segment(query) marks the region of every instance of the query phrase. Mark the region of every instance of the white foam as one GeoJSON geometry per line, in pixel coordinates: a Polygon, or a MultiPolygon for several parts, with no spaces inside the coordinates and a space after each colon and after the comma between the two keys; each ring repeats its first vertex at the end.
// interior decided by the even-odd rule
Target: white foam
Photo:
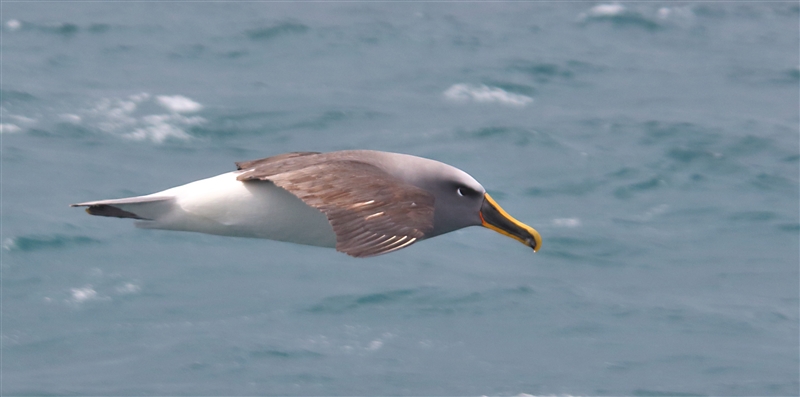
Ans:
{"type": "Polygon", "coordinates": [[[19,123],[22,124],[26,124],[30,125],[34,124],[38,121],[35,119],[20,115],[9,115],[8,117],[13,119],[19,123]]]}
{"type": "Polygon", "coordinates": [[[383,342],[380,340],[374,340],[370,342],[367,348],[367,350],[371,351],[375,351],[380,349],[383,345],[383,342]]]}
{"type": "Polygon", "coordinates": [[[22,23],[18,20],[14,19],[11,19],[6,22],[6,26],[10,31],[14,31],[18,30],[22,27],[22,23]]]}
{"type": "Polygon", "coordinates": [[[156,143],[161,143],[168,139],[173,138],[185,140],[191,138],[186,132],[179,128],[169,124],[163,123],[161,124],[156,124],[136,129],[132,132],[125,135],[127,138],[135,140],[150,140],[156,143]]]}
{"type": "Polygon", "coordinates": [[[144,93],[136,94],[129,96],[129,100],[130,100],[136,103],[140,103],[149,99],[150,98],[150,94],[143,92],[144,93]]]}
{"type": "Polygon", "coordinates": [[[499,88],[482,85],[476,86],[462,83],[453,85],[443,93],[446,98],[453,101],[460,102],[495,103],[516,107],[523,107],[532,102],[534,100],[527,96],[508,92],[499,88]]]}
{"type": "Polygon", "coordinates": [[[610,4],[600,4],[596,5],[585,12],[580,13],[578,16],[578,21],[583,22],[590,18],[607,18],[616,16],[620,16],[626,13],[627,11],[626,7],[621,4],[617,3],[612,3],[610,4]]]}
{"type": "Polygon", "coordinates": [[[568,227],[572,228],[580,226],[581,224],[580,220],[577,218],[556,218],[558,219],[553,219],[552,223],[554,226],[561,227],[568,227]]]}
{"type": "Polygon", "coordinates": [[[71,292],[72,302],[79,303],[98,298],[97,297],[97,292],[90,286],[82,288],[72,288],[71,292]]]}
{"type": "Polygon", "coordinates": [[[80,123],[82,119],[79,115],[73,114],[62,114],[58,117],[63,121],[68,122],[74,124],[78,124],[80,123]]]}
{"type": "Polygon", "coordinates": [[[671,19],[686,20],[692,18],[694,14],[690,7],[683,6],[685,7],[662,7],[657,10],[657,17],[662,20],[671,19]]]}
{"type": "Polygon", "coordinates": [[[161,143],[169,139],[179,139],[184,140],[191,139],[185,128],[206,123],[205,119],[199,116],[186,116],[180,113],[195,112],[203,106],[181,95],[171,96],[159,96],[153,99],[149,93],[142,93],[131,95],[123,99],[103,99],[83,117],[79,115],[71,115],[74,121],[85,121],[90,127],[94,126],[105,132],[115,134],[128,139],[143,141],[147,140],[157,143],[161,143]],[[152,114],[153,110],[160,111],[159,106],[167,109],[170,113],[152,114]]]}
{"type": "Polygon", "coordinates": [[[118,112],[127,114],[131,113],[136,110],[137,106],[136,102],[130,101],[122,101],[118,102],[118,108],[112,109],[112,112],[118,112]]]}
{"type": "Polygon", "coordinates": [[[588,12],[588,16],[599,17],[607,17],[618,16],[623,14],[628,10],[622,4],[616,3],[610,4],[599,4],[591,8],[588,12]]]}
{"type": "Polygon", "coordinates": [[[192,117],[188,117],[175,113],[163,115],[150,115],[143,117],[140,123],[142,127],[137,128],[132,132],[126,135],[127,138],[138,140],[150,140],[157,143],[161,143],[168,139],[174,138],[177,139],[191,139],[190,135],[184,131],[181,127],[198,125],[204,123],[205,119],[196,116],[192,117]]]}
{"type": "Polygon", "coordinates": [[[99,129],[105,132],[111,133],[115,133],[126,129],[131,128],[137,124],[137,120],[131,114],[136,108],[136,103],[129,101],[114,100],[108,99],[103,99],[89,112],[92,117],[97,119],[96,124],[99,129]]]}
{"type": "Polygon", "coordinates": [[[0,124],[0,133],[16,133],[22,131],[22,130],[23,129],[16,125],[8,123],[2,123],[4,124],[0,124]]]}
{"type": "Polygon", "coordinates": [[[21,115],[17,115],[9,114],[5,109],[1,109],[0,111],[3,115],[3,117],[7,121],[12,119],[13,123],[8,123],[8,122],[0,124],[0,134],[14,133],[18,133],[32,126],[38,122],[38,120],[21,115]]]}
{"type": "Polygon", "coordinates": [[[186,97],[179,95],[173,96],[158,96],[157,99],[159,104],[170,111],[178,113],[191,113],[196,112],[202,109],[202,105],[186,97]]]}
{"type": "Polygon", "coordinates": [[[133,294],[139,292],[141,289],[141,287],[133,283],[129,282],[117,287],[116,289],[118,293],[123,294],[133,294]]]}
{"type": "Polygon", "coordinates": [[[16,248],[16,243],[15,239],[11,238],[7,238],[3,240],[2,245],[2,249],[7,250],[5,251],[10,251],[16,248]]]}
{"type": "Polygon", "coordinates": [[[669,208],[669,204],[661,204],[651,208],[642,214],[635,216],[634,219],[641,221],[650,221],[655,217],[660,215],[666,212],[669,208]]]}

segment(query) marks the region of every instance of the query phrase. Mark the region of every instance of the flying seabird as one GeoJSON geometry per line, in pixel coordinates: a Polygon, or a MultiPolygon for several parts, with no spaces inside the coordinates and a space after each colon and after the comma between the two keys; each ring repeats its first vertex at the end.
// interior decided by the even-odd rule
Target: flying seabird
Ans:
{"type": "Polygon", "coordinates": [[[464,171],[437,161],[404,154],[365,150],[326,152],[292,152],[261,159],[236,163],[237,170],[144,196],[78,203],[70,206],[84,207],[90,215],[137,219],[136,227],[197,232],[219,235],[269,239],[318,246],[330,247],[354,257],[367,257],[388,253],[408,246],[416,242],[466,227],[481,225],[517,240],[537,251],[541,246],[541,237],[537,231],[507,214],[486,192],[482,185],[464,171]]]}

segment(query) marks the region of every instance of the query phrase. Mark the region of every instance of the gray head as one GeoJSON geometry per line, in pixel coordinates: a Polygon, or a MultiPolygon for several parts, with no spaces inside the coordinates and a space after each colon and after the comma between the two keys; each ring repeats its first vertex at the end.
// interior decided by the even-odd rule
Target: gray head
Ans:
{"type": "Polygon", "coordinates": [[[374,152],[379,160],[376,164],[391,174],[415,186],[430,192],[434,197],[434,228],[426,238],[446,233],[470,226],[483,226],[515,239],[537,250],[541,245],[541,238],[536,230],[518,221],[506,213],[486,192],[484,187],[467,173],[457,168],[437,161],[404,154],[374,152]]]}
{"type": "Polygon", "coordinates": [[[437,161],[411,156],[407,156],[409,162],[413,162],[414,166],[405,168],[419,171],[405,176],[407,182],[431,193],[434,197],[434,228],[430,235],[431,237],[467,227],[481,225],[480,211],[484,198],[485,188],[467,173],[457,168],[437,161]]]}

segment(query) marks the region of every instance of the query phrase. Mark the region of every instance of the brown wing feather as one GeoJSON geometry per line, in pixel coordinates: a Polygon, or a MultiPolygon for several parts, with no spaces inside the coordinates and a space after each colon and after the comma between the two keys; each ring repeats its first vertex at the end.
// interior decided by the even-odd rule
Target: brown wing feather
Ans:
{"type": "Polygon", "coordinates": [[[269,168],[280,168],[281,164],[288,166],[296,165],[297,161],[286,161],[288,160],[306,156],[319,155],[319,152],[291,152],[260,159],[240,162],[236,162],[237,170],[256,168],[260,168],[264,169],[269,168]]]}
{"type": "MultiPolygon", "coordinates": [[[[370,164],[354,160],[333,160],[279,173],[259,167],[243,172],[238,180],[268,180],[292,193],[309,205],[320,210],[327,216],[337,237],[337,250],[355,257],[366,257],[387,253],[407,246],[424,237],[433,227],[434,196],[428,192],[406,183],[370,164]]],[[[275,168],[283,169],[285,165],[275,168]]]]}

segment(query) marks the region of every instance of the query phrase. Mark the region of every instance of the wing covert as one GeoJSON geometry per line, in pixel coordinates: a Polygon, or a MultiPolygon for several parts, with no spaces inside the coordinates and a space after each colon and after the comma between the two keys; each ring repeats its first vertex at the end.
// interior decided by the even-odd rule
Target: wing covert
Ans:
{"type": "Polygon", "coordinates": [[[355,257],[365,257],[383,254],[406,247],[421,239],[433,229],[434,207],[434,196],[428,192],[390,175],[374,165],[354,160],[332,160],[282,172],[271,173],[257,167],[245,171],[237,178],[244,181],[255,180],[267,180],[297,196],[308,205],[318,209],[326,215],[332,226],[337,238],[337,250],[355,257]]]}

